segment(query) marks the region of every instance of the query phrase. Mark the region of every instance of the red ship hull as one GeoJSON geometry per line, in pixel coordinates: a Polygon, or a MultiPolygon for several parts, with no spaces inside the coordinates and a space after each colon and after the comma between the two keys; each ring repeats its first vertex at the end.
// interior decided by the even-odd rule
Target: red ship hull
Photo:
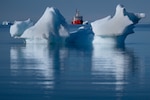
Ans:
{"type": "Polygon", "coordinates": [[[71,22],[73,23],[71,24],[83,24],[83,21],[81,20],[75,20],[71,22]]]}

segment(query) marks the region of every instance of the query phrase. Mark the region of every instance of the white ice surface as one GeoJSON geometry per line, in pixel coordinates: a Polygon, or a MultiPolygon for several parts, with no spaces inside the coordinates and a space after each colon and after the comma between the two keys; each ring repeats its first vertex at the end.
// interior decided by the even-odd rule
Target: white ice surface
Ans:
{"type": "Polygon", "coordinates": [[[121,5],[117,5],[115,15],[113,17],[109,16],[106,17],[102,19],[97,20],[91,23],[92,27],[92,29],[95,35],[104,36],[116,36],[124,34],[124,32],[128,30],[128,28],[127,27],[133,24],[133,25],[137,23],[138,23],[138,22],[141,18],[145,16],[143,13],[130,13],[126,11],[125,7],[121,5]]]}
{"type": "Polygon", "coordinates": [[[33,22],[29,19],[28,19],[24,21],[15,21],[13,25],[11,25],[10,29],[10,33],[12,37],[17,37],[22,35],[25,30],[32,26],[33,26],[33,22]]]}

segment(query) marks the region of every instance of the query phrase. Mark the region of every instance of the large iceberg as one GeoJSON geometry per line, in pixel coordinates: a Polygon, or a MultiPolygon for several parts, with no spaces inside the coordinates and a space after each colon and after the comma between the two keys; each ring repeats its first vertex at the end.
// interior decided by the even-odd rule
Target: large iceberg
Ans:
{"type": "Polygon", "coordinates": [[[93,31],[95,35],[94,38],[93,43],[124,43],[124,41],[127,35],[133,33],[134,31],[133,32],[134,25],[138,23],[138,22],[141,18],[145,17],[145,14],[143,13],[133,13],[127,12],[124,6],[122,5],[117,5],[115,15],[113,17],[109,16],[106,17],[102,19],[97,20],[91,23],[92,28],[92,32],[93,31]]]}
{"type": "Polygon", "coordinates": [[[103,43],[120,44],[124,44],[125,38],[130,34],[134,32],[133,30],[134,26],[138,23],[141,18],[145,17],[145,13],[131,13],[126,11],[125,7],[121,5],[117,5],[115,14],[113,17],[109,16],[106,17],[95,21],[87,25],[88,24],[82,25],[78,25],[81,26],[75,25],[71,25],[71,27],[67,27],[70,26],[67,24],[65,19],[57,8],[51,7],[47,7],[44,13],[40,19],[33,26],[29,20],[22,22],[20,22],[21,24],[17,24],[20,23],[18,22],[11,26],[10,30],[11,36],[20,36],[21,38],[25,38],[27,43],[65,43],[86,44],[103,43]],[[26,23],[27,25],[22,24],[26,23]]]}
{"type": "Polygon", "coordinates": [[[65,40],[65,38],[69,36],[67,29],[67,24],[65,19],[59,11],[59,10],[53,7],[49,8],[50,7],[47,7],[42,17],[39,19],[35,25],[25,30],[22,36],[20,37],[22,38],[26,38],[26,41],[32,43],[60,43],[65,40]]]}

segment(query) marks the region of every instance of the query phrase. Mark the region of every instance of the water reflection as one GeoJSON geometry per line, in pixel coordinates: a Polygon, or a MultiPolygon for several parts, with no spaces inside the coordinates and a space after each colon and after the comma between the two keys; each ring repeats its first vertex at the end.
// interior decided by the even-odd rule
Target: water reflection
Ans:
{"type": "Polygon", "coordinates": [[[92,83],[95,84],[102,84],[115,85],[115,89],[117,97],[118,96],[122,96],[123,94],[124,88],[127,83],[128,85],[128,80],[126,79],[129,73],[130,68],[135,67],[133,63],[135,63],[135,58],[133,52],[130,51],[125,49],[126,48],[117,48],[109,46],[104,45],[106,46],[100,45],[102,46],[96,45],[94,45],[94,49],[92,57],[92,63],[93,61],[92,70],[92,75],[96,77],[99,77],[103,79],[103,81],[96,81],[92,83]]]}
{"type": "Polygon", "coordinates": [[[125,49],[112,47],[110,48],[106,47],[102,47],[98,45],[94,45],[93,47],[77,47],[59,46],[55,45],[51,46],[43,45],[32,45],[31,45],[11,47],[10,54],[10,62],[11,62],[10,66],[12,79],[11,83],[17,90],[12,91],[17,93],[19,92],[24,93],[28,92],[33,95],[33,98],[49,99],[62,100],[66,100],[66,98],[70,100],[77,99],[82,99],[93,100],[93,98],[98,100],[107,98],[121,98],[125,87],[128,83],[127,76],[131,67],[135,67],[133,63],[137,63],[134,60],[135,58],[133,53],[125,49]],[[19,90],[23,88],[26,90],[19,90]],[[41,94],[38,97],[37,94],[41,94]]]}
{"type": "MultiPolygon", "coordinates": [[[[11,51],[11,72],[12,76],[17,77],[17,76],[21,76],[22,78],[27,78],[26,81],[29,81],[29,84],[39,84],[45,87],[46,88],[53,88],[53,84],[54,84],[52,80],[54,80],[53,71],[53,65],[52,61],[53,61],[51,57],[49,57],[49,52],[47,48],[47,45],[34,45],[30,44],[23,47],[12,47],[10,53],[11,51]]],[[[19,84],[20,81],[14,81],[14,83],[19,84]]]]}

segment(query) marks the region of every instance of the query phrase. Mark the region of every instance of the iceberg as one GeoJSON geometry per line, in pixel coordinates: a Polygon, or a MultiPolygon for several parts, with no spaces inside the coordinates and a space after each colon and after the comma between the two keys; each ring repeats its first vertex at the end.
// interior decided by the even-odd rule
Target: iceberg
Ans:
{"type": "Polygon", "coordinates": [[[79,44],[79,45],[100,43],[105,44],[117,44],[122,45],[129,34],[134,33],[133,29],[134,29],[135,24],[136,24],[146,15],[143,13],[135,13],[127,12],[124,6],[122,5],[118,5],[117,4],[116,11],[113,17],[109,16],[106,17],[95,21],[90,23],[87,21],[82,25],[76,26],[78,25],[70,25],[68,24],[63,16],[57,8],[51,7],[47,7],[45,11],[39,20],[33,25],[33,24],[29,19],[25,21],[17,21],[11,26],[10,30],[11,36],[15,37],[15,36],[26,39],[26,43],[52,43],[56,44],[63,43],[79,44]]]}
{"type": "Polygon", "coordinates": [[[32,26],[33,26],[33,22],[29,19],[28,19],[24,21],[15,21],[13,25],[11,25],[10,29],[10,33],[11,37],[20,37],[26,29],[27,29],[32,26]]]}
{"type": "Polygon", "coordinates": [[[65,19],[62,15],[57,8],[51,7],[52,8],[48,7],[47,7],[44,13],[41,18],[36,22],[38,23],[35,23],[35,25],[25,30],[21,36],[21,38],[26,38],[26,42],[29,43],[60,43],[65,40],[65,38],[69,36],[67,26],[66,20],[65,19]]]}
{"type": "Polygon", "coordinates": [[[117,5],[115,15],[113,17],[109,16],[106,17],[102,19],[97,20],[91,23],[92,28],[92,32],[93,31],[95,36],[94,37],[93,43],[109,43],[111,44],[118,43],[116,44],[120,43],[120,44],[124,43],[124,41],[127,35],[135,32],[133,30],[135,24],[137,24],[141,18],[145,17],[145,14],[143,13],[133,13],[127,12],[124,6],[122,5],[117,5]]]}

